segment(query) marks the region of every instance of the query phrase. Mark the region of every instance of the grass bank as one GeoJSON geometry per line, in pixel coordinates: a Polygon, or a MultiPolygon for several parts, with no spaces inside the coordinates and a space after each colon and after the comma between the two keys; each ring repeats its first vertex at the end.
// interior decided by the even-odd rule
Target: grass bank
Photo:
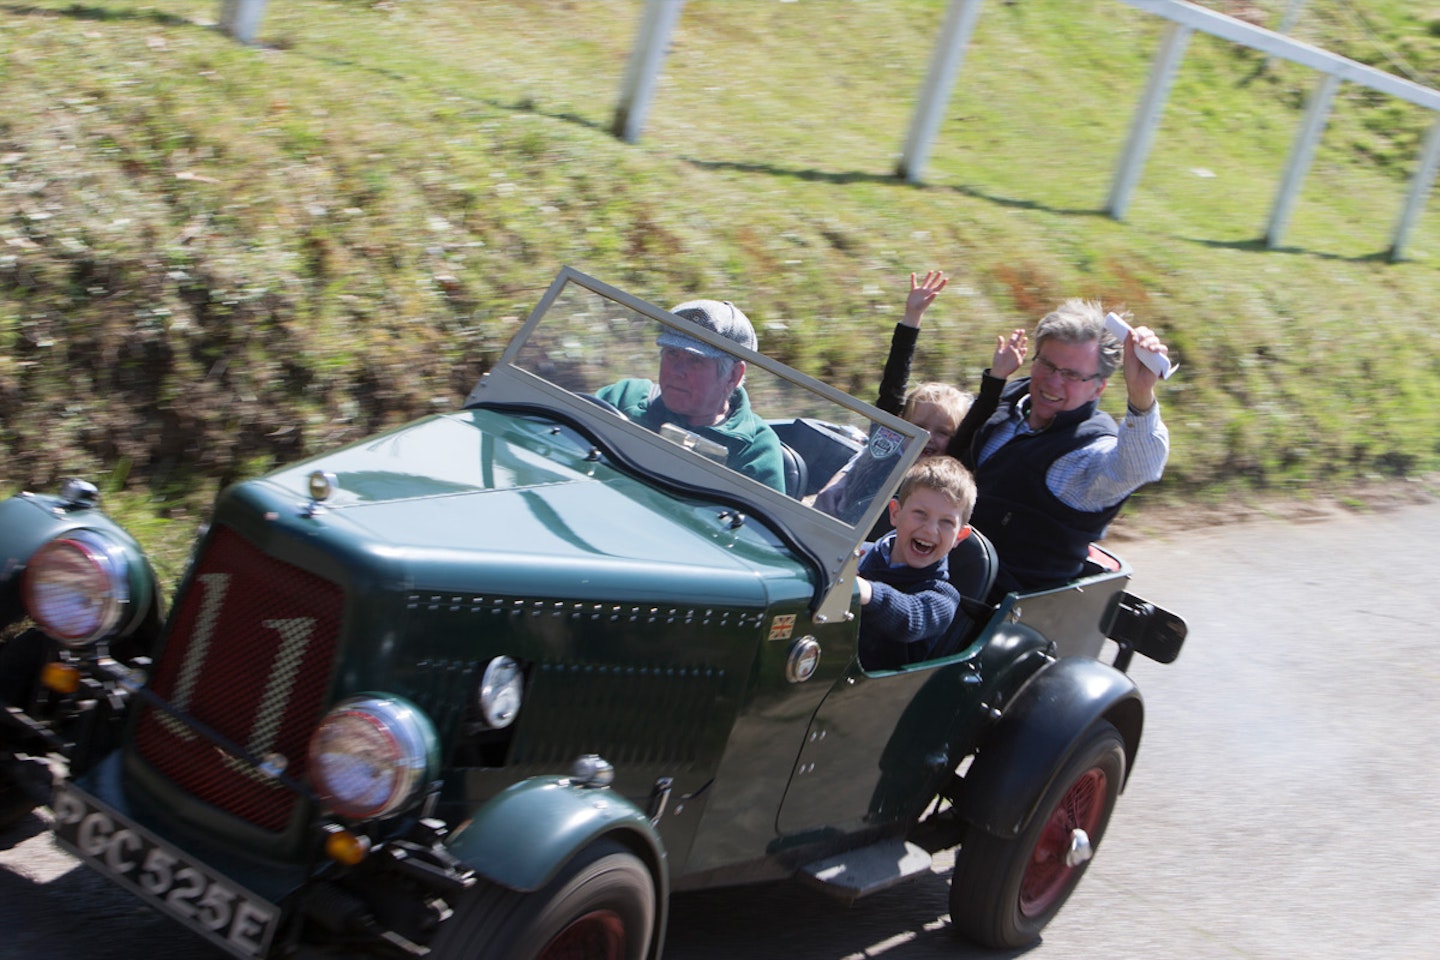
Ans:
{"type": "MultiPolygon", "coordinates": [[[[1281,250],[1259,242],[1314,75],[1204,36],[1193,38],[1124,224],[1100,212],[1163,25],[1121,3],[1030,0],[985,5],[921,187],[892,176],[946,0],[694,0],[684,9],[642,140],[625,145],[607,132],[641,8],[640,0],[297,0],[269,5],[257,48],[240,47],[213,29],[217,0],[0,2],[0,489],[42,488],[68,473],[96,477],[153,540],[173,536],[167,518],[194,517],[217,485],[460,401],[563,263],[666,305],[696,295],[733,298],[758,322],[763,348],[799,368],[868,397],[912,270],[941,267],[955,278],[928,318],[916,374],[973,388],[997,331],[1031,322],[1063,296],[1100,298],[1163,332],[1185,369],[1161,393],[1175,448],[1165,482],[1141,493],[1136,506],[1263,496],[1314,497],[1358,482],[1420,476],[1440,468],[1440,211],[1422,217],[1402,264],[1384,256],[1430,114],[1344,85],[1281,250]]],[[[1400,0],[1353,4],[1311,0],[1295,33],[1303,40],[1433,85],[1440,79],[1440,27],[1400,0]]],[[[1273,25],[1285,3],[1206,3],[1273,25]]]]}

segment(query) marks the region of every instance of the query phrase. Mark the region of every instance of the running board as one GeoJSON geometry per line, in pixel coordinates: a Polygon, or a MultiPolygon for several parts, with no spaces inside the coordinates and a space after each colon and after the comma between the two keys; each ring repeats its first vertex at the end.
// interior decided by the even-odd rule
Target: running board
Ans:
{"type": "Polygon", "coordinates": [[[801,868],[801,876],[835,898],[849,902],[894,886],[906,880],[930,871],[932,860],[930,853],[915,844],[898,839],[890,839],[809,864],[801,868]]]}

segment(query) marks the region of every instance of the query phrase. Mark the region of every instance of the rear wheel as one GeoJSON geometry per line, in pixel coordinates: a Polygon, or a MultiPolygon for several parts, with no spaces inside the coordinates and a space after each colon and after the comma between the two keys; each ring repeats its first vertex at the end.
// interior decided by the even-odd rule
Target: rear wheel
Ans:
{"type": "Polygon", "coordinates": [[[1016,948],[1033,942],[1075,889],[1107,827],[1126,770],[1123,738],[1110,723],[1101,720],[1090,728],[1044,794],[1031,822],[1017,838],[1004,838],[973,828],[956,856],[950,896],[951,921],[958,933],[989,947],[1016,948]]]}
{"type": "Polygon", "coordinates": [[[484,882],[456,905],[456,914],[444,923],[430,953],[435,960],[635,960],[646,958],[655,924],[656,896],[651,876],[642,861],[617,841],[602,839],[577,855],[546,886],[532,893],[522,893],[484,882]]]}

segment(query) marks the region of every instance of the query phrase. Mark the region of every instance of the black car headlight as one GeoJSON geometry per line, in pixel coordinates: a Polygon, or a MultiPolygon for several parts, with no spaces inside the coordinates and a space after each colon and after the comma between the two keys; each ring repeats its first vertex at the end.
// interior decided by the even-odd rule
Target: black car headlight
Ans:
{"type": "Polygon", "coordinates": [[[24,571],[23,592],[26,611],[48,635],[70,647],[82,647],[112,634],[125,625],[132,612],[132,567],[135,561],[124,546],[100,532],[87,529],[75,529],[45,543],[32,554],[24,571]]]}
{"type": "Polygon", "coordinates": [[[438,766],[438,738],[429,719],[417,707],[400,698],[366,694],[341,701],[321,721],[310,741],[308,777],[322,804],[339,816],[354,820],[382,818],[409,807],[433,777],[438,766]]]}

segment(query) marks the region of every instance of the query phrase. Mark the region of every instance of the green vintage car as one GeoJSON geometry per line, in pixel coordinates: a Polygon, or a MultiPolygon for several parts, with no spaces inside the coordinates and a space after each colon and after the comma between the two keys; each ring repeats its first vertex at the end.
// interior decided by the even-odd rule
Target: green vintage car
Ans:
{"type": "Polygon", "coordinates": [[[1030,943],[1071,893],[1099,843],[1140,744],[1143,700],[1124,670],[1135,651],[1169,663],[1184,641],[1184,622],[1127,593],[1128,567],[1099,549],[1083,578],[1065,587],[984,604],[996,560],[983,535],[965,539],[952,557],[951,580],[968,599],[938,658],[897,670],[869,670],[857,657],[857,554],[901,474],[922,452],[923,431],[686,320],[567,267],[459,411],[428,418],[224,491],[166,618],[161,618],[144,558],[89,497],[19,495],[0,509],[26,523],[0,525],[0,600],[10,621],[34,623],[6,642],[17,670],[9,713],[27,717],[73,765],[50,797],[57,839],[87,864],[238,957],[273,957],[324,945],[384,955],[448,958],[660,957],[671,892],[795,877],[849,901],[930,871],[932,853],[956,847],[950,911],[958,933],[1004,948],[1030,943]],[[742,360],[749,403],[781,441],[784,482],[763,482],[726,464],[732,454],[705,431],[637,424],[600,398],[618,380],[655,375],[659,344],[681,336],[742,360]],[[873,495],[843,520],[814,508],[815,495],[858,454],[880,473],[873,495]],[[97,697],[108,702],[103,723],[75,724],[97,697]]]}

